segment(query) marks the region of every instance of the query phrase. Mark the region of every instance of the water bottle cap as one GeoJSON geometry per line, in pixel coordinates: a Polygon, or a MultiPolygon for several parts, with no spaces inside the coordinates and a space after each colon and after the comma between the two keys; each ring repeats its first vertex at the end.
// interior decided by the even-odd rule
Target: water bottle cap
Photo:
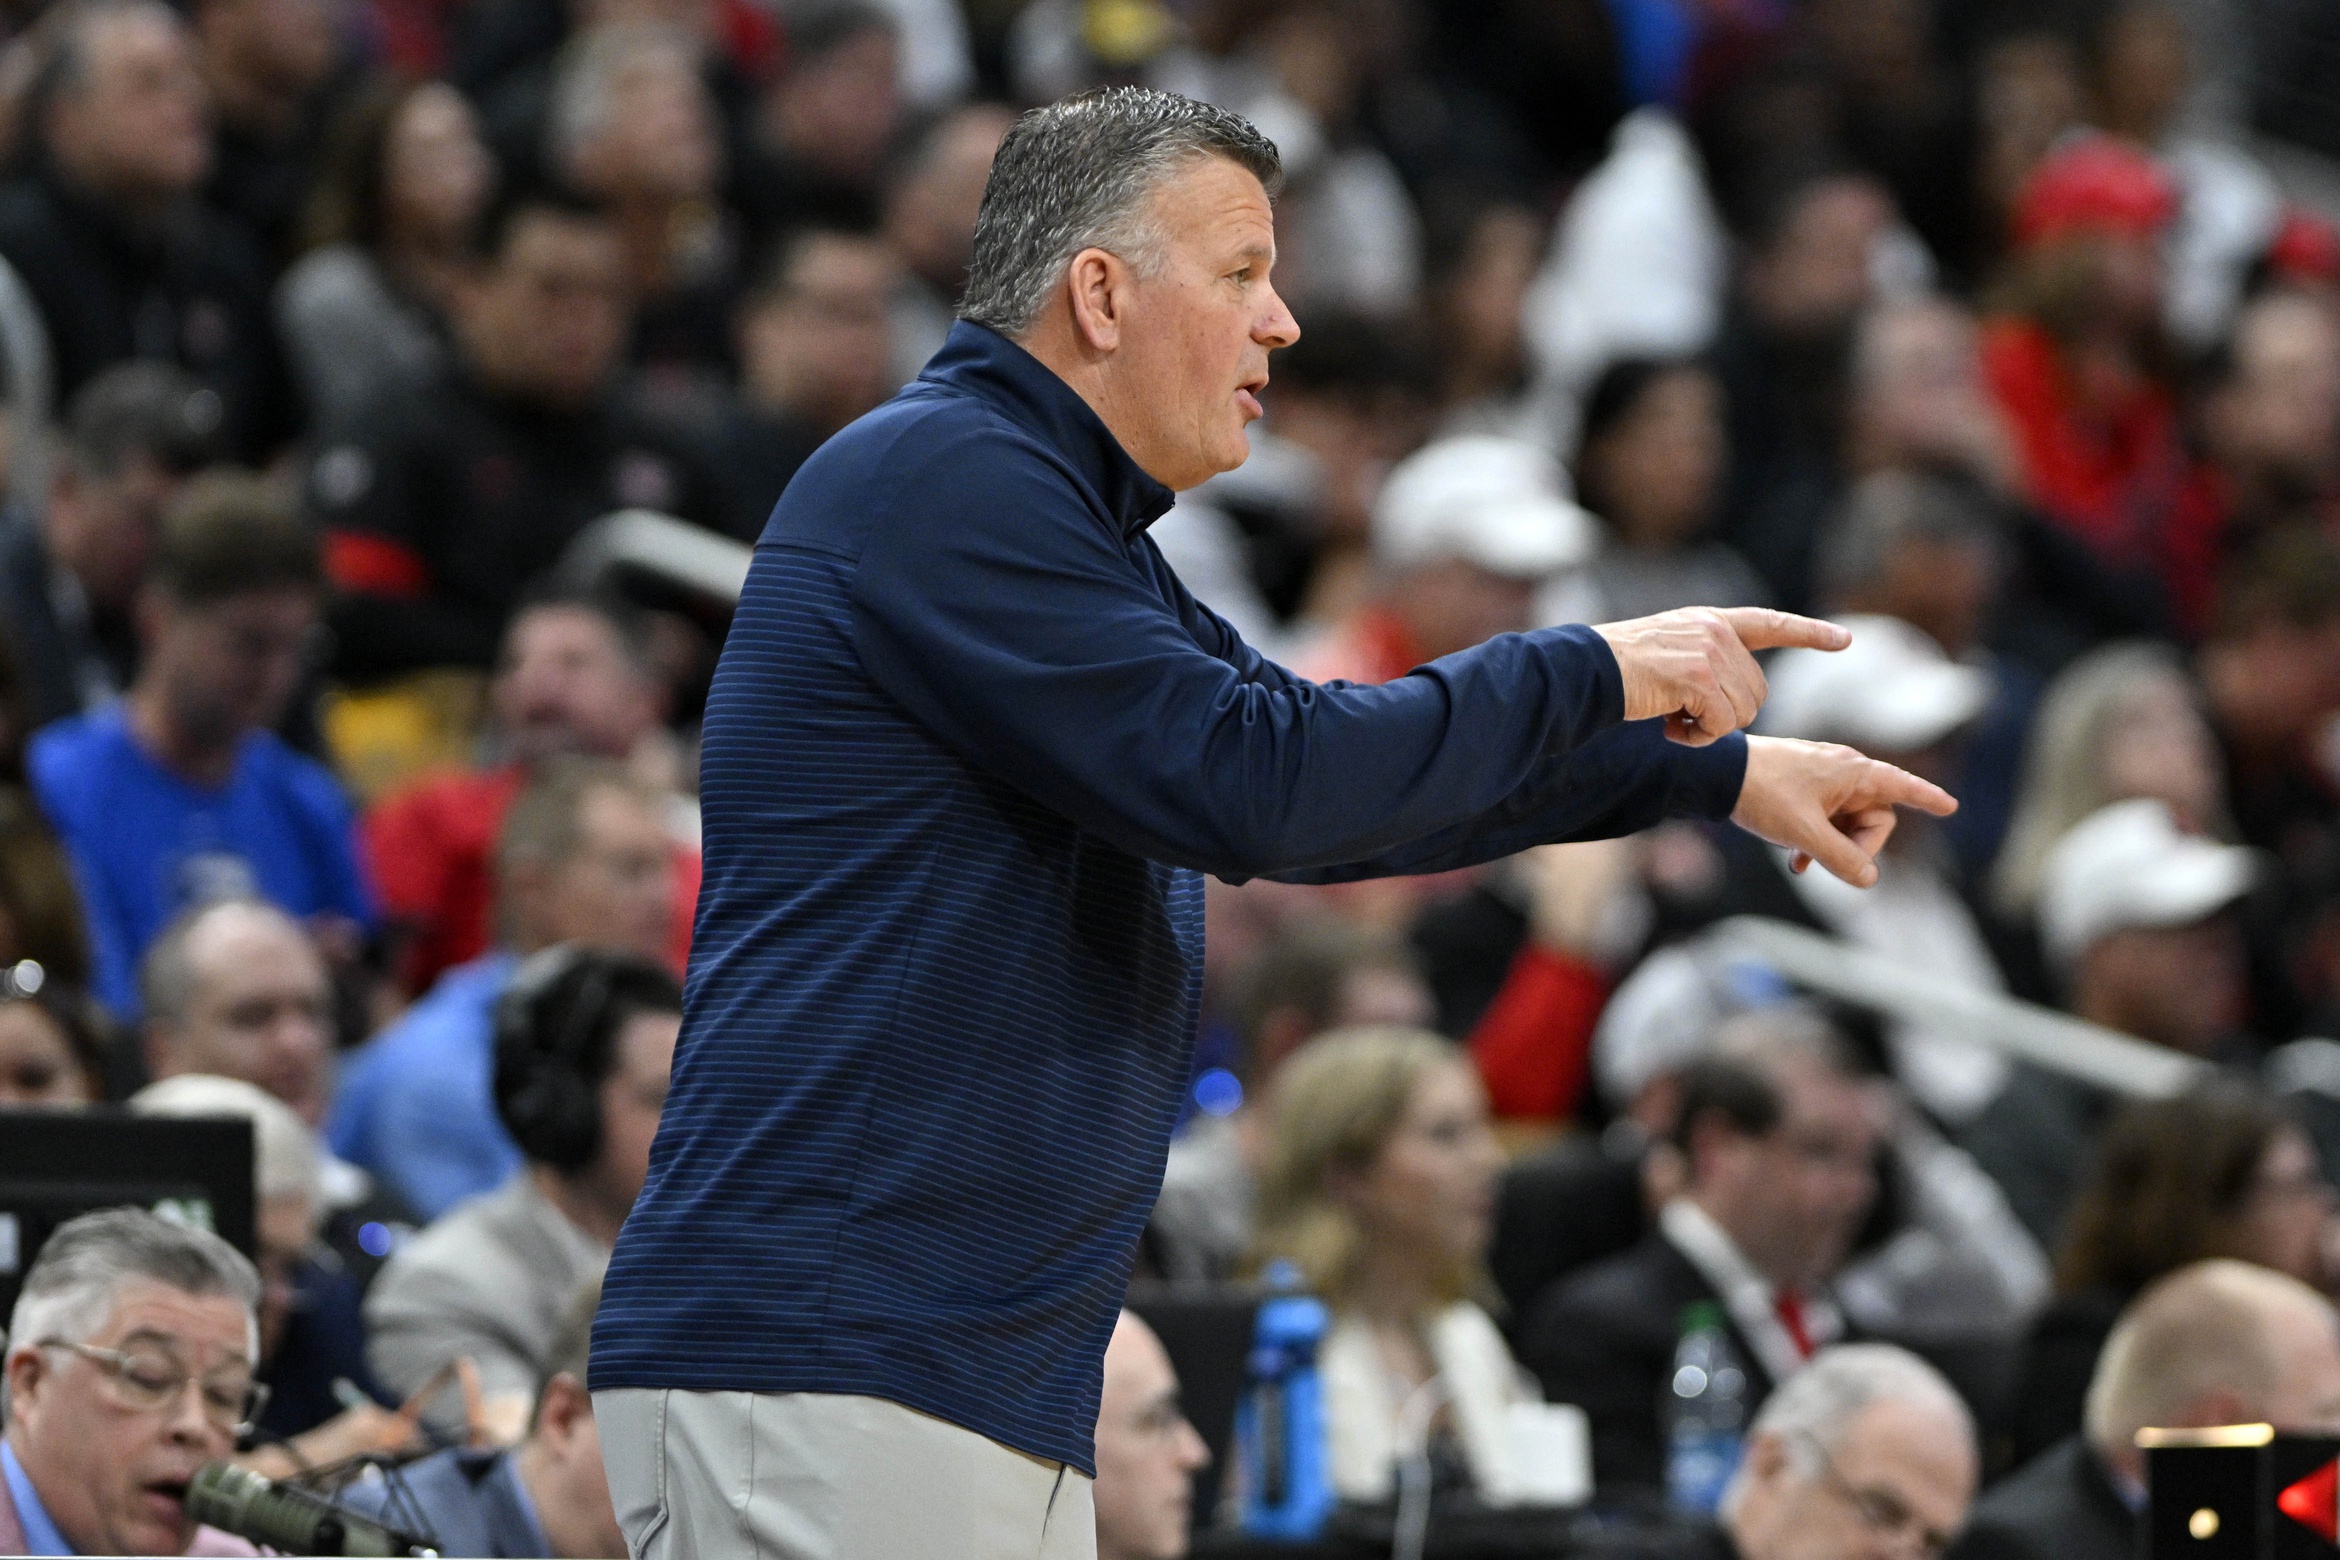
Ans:
{"type": "Polygon", "coordinates": [[[1261,1282],[1270,1292],[1289,1293],[1305,1292],[1306,1284],[1304,1276],[1296,1263],[1287,1258],[1277,1258],[1266,1264],[1261,1274],[1261,1282]]]}
{"type": "Polygon", "coordinates": [[[1285,1295],[1271,1298],[1261,1304],[1256,1325],[1256,1341],[1261,1344],[1313,1343],[1321,1339],[1329,1325],[1329,1312],[1321,1301],[1307,1295],[1285,1295]]]}
{"type": "Polygon", "coordinates": [[[1720,1332],[1725,1326],[1724,1308],[1716,1301],[1699,1301],[1684,1306],[1680,1318],[1680,1332],[1685,1335],[1703,1332],[1720,1332]]]}

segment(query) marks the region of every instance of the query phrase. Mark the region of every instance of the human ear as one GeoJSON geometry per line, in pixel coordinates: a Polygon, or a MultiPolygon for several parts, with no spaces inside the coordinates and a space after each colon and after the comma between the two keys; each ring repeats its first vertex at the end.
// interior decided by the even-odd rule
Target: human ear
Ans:
{"type": "Polygon", "coordinates": [[[1101,353],[1115,352],[1120,343],[1125,266],[1119,259],[1103,249],[1093,247],[1076,254],[1068,265],[1068,289],[1075,329],[1088,349],[1101,353]]]}

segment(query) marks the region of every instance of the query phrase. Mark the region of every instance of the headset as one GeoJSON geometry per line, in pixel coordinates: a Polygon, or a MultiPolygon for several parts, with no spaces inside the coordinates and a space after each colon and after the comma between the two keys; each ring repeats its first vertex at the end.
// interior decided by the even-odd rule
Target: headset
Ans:
{"type": "Polygon", "coordinates": [[[590,1165],[600,1150],[603,1125],[597,1081],[584,1077],[583,1054],[607,1019],[616,987],[638,961],[561,944],[531,956],[520,964],[496,1006],[494,1028],[494,1096],[499,1115],[527,1159],[571,1175],[590,1165]]]}

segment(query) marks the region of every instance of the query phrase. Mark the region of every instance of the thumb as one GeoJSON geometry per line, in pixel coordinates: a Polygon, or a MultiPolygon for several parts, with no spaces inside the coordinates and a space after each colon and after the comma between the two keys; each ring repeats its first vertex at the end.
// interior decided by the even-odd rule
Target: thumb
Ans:
{"type": "Polygon", "coordinates": [[[1851,643],[1850,631],[1837,624],[1769,608],[1743,607],[1722,609],[1720,615],[1748,651],[1789,647],[1808,648],[1829,651],[1841,650],[1851,643]]]}

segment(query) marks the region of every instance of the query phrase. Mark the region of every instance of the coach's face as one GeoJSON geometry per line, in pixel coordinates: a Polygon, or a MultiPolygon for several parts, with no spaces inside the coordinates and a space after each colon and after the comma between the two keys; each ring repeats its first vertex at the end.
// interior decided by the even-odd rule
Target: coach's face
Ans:
{"type": "MultiPolygon", "coordinates": [[[[1232,161],[1209,156],[1172,175],[1154,192],[1152,218],[1160,249],[1150,263],[1095,268],[1093,284],[1122,295],[1102,303],[1115,337],[1107,419],[1136,463],[1165,485],[1181,491],[1241,464],[1248,454],[1245,427],[1262,414],[1258,395],[1268,381],[1268,352],[1296,341],[1300,330],[1270,281],[1275,255],[1272,208],[1259,179],[1232,161]]],[[[1083,269],[1076,260],[1073,285],[1083,286],[1083,269]]]]}

